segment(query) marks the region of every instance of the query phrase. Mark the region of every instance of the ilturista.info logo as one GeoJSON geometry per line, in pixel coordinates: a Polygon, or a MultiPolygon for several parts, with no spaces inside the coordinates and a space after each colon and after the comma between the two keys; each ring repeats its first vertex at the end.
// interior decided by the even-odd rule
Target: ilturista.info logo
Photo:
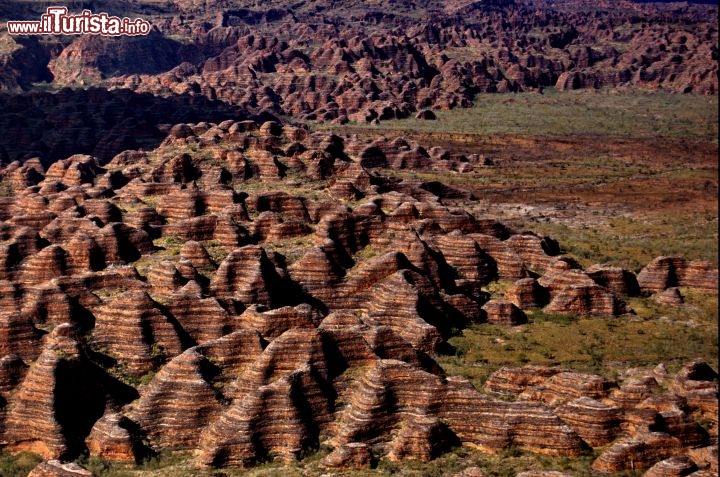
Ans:
{"type": "Polygon", "coordinates": [[[10,35],[45,35],[49,34],[60,35],[77,35],[84,34],[110,36],[118,36],[127,35],[131,36],[146,35],[151,31],[151,24],[141,18],[133,19],[110,16],[106,13],[93,14],[90,10],[84,10],[79,14],[69,14],[67,7],[48,7],[46,12],[39,21],[8,21],[6,26],[10,35]]]}

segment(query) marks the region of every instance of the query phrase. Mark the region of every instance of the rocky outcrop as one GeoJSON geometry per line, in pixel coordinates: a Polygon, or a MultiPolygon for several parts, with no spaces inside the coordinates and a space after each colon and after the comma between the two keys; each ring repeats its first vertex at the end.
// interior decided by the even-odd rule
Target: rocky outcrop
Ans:
{"type": "Polygon", "coordinates": [[[556,455],[576,455],[581,452],[582,444],[580,437],[544,406],[527,402],[505,402],[481,398],[471,386],[454,378],[450,383],[448,391],[445,395],[440,415],[463,443],[491,452],[514,445],[537,453],[556,455]]]}
{"type": "Polygon", "coordinates": [[[679,456],[661,461],[654,465],[644,473],[644,477],[681,477],[689,475],[698,470],[698,469],[694,462],[688,456],[679,456]]]}
{"type": "Polygon", "coordinates": [[[102,458],[113,461],[126,461],[135,462],[140,456],[135,454],[138,444],[135,440],[136,436],[132,434],[133,423],[123,416],[115,413],[105,415],[96,422],[86,440],[86,444],[89,452],[102,458]]]}
{"type": "Polygon", "coordinates": [[[201,462],[218,466],[229,465],[247,465],[272,452],[284,460],[294,459],[308,442],[317,442],[318,434],[328,420],[331,405],[323,391],[323,379],[309,366],[304,366],[266,385],[262,385],[239,398],[214,422],[201,434],[201,462]]]}
{"type": "Polygon", "coordinates": [[[186,286],[170,298],[168,310],[177,323],[190,338],[198,344],[221,338],[236,328],[236,324],[227,312],[215,298],[203,298],[186,286]]]}
{"type": "Polygon", "coordinates": [[[232,251],[220,265],[211,282],[210,287],[214,294],[220,297],[230,297],[246,305],[259,304],[270,306],[283,300],[277,294],[279,278],[274,267],[261,247],[251,245],[232,251]]]}
{"type": "Polygon", "coordinates": [[[328,469],[360,469],[369,467],[373,464],[374,458],[368,444],[354,442],[340,446],[335,449],[321,461],[321,466],[328,469]]]}
{"type": "Polygon", "coordinates": [[[193,347],[174,358],[157,373],[129,412],[128,417],[138,425],[153,447],[164,449],[194,448],[199,445],[199,429],[204,429],[221,410],[220,400],[221,396],[212,386],[210,382],[213,371],[211,362],[193,347]]]}
{"type": "Polygon", "coordinates": [[[215,264],[205,248],[200,243],[193,241],[187,241],[182,247],[180,251],[180,256],[182,260],[190,262],[196,269],[210,268],[214,268],[215,264]]]}
{"type": "Polygon", "coordinates": [[[96,321],[92,336],[92,341],[97,349],[115,359],[127,368],[127,372],[138,377],[156,369],[170,357],[180,354],[183,348],[183,331],[175,320],[163,312],[145,291],[131,291],[120,295],[109,303],[100,307],[96,313],[96,321]]]}
{"type": "Polygon", "coordinates": [[[489,323],[509,325],[519,325],[527,322],[527,318],[524,312],[518,308],[515,304],[509,301],[499,300],[492,300],[484,304],[482,308],[486,315],[487,320],[489,323]]]}
{"type": "Polygon", "coordinates": [[[32,451],[48,459],[64,457],[77,451],[93,423],[102,414],[105,403],[105,393],[91,366],[83,359],[78,343],[73,339],[74,329],[69,325],[63,325],[55,328],[42,353],[28,370],[24,380],[18,387],[7,416],[5,438],[10,444],[10,449],[32,451]]]}
{"type": "Polygon", "coordinates": [[[600,376],[587,374],[568,372],[562,372],[553,375],[538,385],[527,389],[521,394],[520,398],[529,400],[540,401],[552,406],[564,404],[579,398],[591,398],[597,400],[607,398],[612,389],[617,388],[617,383],[600,376]]]}
{"type": "Polygon", "coordinates": [[[78,84],[82,85],[99,80],[109,75],[147,73],[158,73],[169,70],[175,66],[177,61],[177,44],[154,31],[149,36],[122,36],[108,40],[92,36],[79,38],[68,46],[59,56],[51,61],[49,67],[58,82],[65,84],[78,84]]]}
{"type": "MultiPolygon", "coordinates": [[[[301,44],[287,62],[288,46],[278,39],[228,33],[233,40],[202,60],[203,68],[182,66],[153,84],[153,75],[129,79],[132,87],[181,88],[188,77],[197,84],[186,91],[196,106],[208,106],[202,95],[249,95],[235,98],[268,109],[254,121],[189,122],[158,126],[167,136],[160,147],[112,154],[66,156],[46,168],[38,158],[1,167],[0,181],[9,180],[13,195],[0,199],[0,415],[4,448],[71,460],[84,453],[113,460],[142,462],[148,456],[175,450],[193,453],[199,466],[246,466],[272,458],[290,462],[325,444],[330,452],[321,465],[329,471],[373,466],[379,459],[431,461],[461,443],[493,454],[509,447],[571,458],[592,447],[610,446],[597,465],[618,466],[636,453],[643,465],[713,443],[717,426],[717,376],[707,363],[693,362],[674,377],[660,369],[627,373],[617,383],[603,377],[547,367],[503,368],[487,379],[484,395],[467,380],[447,376],[434,356],[452,350],[447,341],[472,323],[523,324],[526,308],[584,316],[616,316],[629,311],[620,297],[637,294],[631,272],[601,265],[584,270],[550,238],[513,230],[489,218],[479,219],[463,206],[474,197],[459,188],[409,177],[419,170],[464,172],[483,165],[483,157],[424,147],[409,138],[362,140],[282,124],[270,116],[281,109],[330,121],[366,115],[374,119],[408,116],[413,108],[450,107],[499,82],[497,74],[513,76],[502,88],[516,89],[534,74],[529,68],[498,68],[495,74],[448,58],[431,67],[414,31],[365,41],[342,34],[324,47],[298,25],[301,44]],[[277,85],[279,90],[259,88],[269,73],[300,75],[277,85]],[[396,80],[393,60],[402,62],[404,92],[391,91],[396,80]],[[451,95],[439,95],[449,77],[457,84],[451,95]],[[504,289],[512,281],[503,298],[492,299],[489,290],[504,289]],[[383,167],[414,172],[388,176],[383,167]],[[627,437],[629,449],[611,447],[627,437]],[[313,54],[317,47],[334,55],[313,54]],[[710,432],[697,425],[704,418],[710,432]],[[664,439],[646,437],[661,431],[664,439]],[[315,74],[329,68],[340,73],[315,74]]],[[[711,283],[707,266],[679,259],[671,262],[680,286],[711,283]]],[[[111,124],[118,104],[92,89],[78,93],[87,104],[109,99],[103,117],[111,124]]],[[[161,102],[119,90],[114,93],[141,109],[152,105],[172,118],[161,102]]],[[[671,274],[660,259],[641,282],[671,274]]],[[[128,121],[127,127],[148,147],[141,132],[154,126],[128,121]]],[[[470,31],[453,33],[458,44],[480,42],[470,31]]],[[[40,98],[19,100],[29,116],[40,98]]],[[[56,96],[75,98],[75,91],[59,91],[56,96]]],[[[59,99],[40,97],[51,106],[59,99]]]]}
{"type": "Polygon", "coordinates": [[[0,392],[6,392],[10,391],[18,385],[24,379],[28,366],[18,355],[10,354],[0,358],[0,392]]]}
{"type": "Polygon", "coordinates": [[[34,361],[41,352],[40,333],[33,325],[30,316],[22,313],[8,313],[4,312],[0,314],[0,354],[4,356],[11,355],[16,355],[25,361],[30,362],[34,361]]]}
{"type": "Polygon", "coordinates": [[[593,265],[586,270],[588,276],[599,285],[606,288],[610,291],[619,296],[634,296],[638,295],[640,290],[636,276],[631,272],[622,268],[605,265],[593,265]]]}
{"type": "Polygon", "coordinates": [[[554,313],[568,313],[587,316],[616,316],[629,313],[631,310],[624,301],[602,287],[598,285],[571,285],[561,289],[555,294],[548,305],[543,309],[547,312],[554,313]]]}
{"type": "Polygon", "coordinates": [[[660,292],[668,288],[682,286],[686,286],[704,289],[710,291],[717,291],[718,277],[718,269],[708,262],[700,261],[689,261],[684,258],[664,256],[656,258],[638,274],[638,283],[642,289],[655,292],[660,292]]]}
{"type": "Polygon", "coordinates": [[[266,339],[273,339],[283,334],[284,332],[294,328],[302,328],[315,329],[321,318],[315,310],[308,304],[304,304],[293,307],[284,307],[272,310],[263,310],[262,307],[252,306],[245,311],[239,318],[241,325],[248,329],[253,329],[257,331],[266,339]]]}
{"type": "Polygon", "coordinates": [[[683,304],[684,300],[680,292],[679,288],[675,287],[671,287],[664,290],[658,293],[655,298],[657,302],[661,304],[668,305],[678,306],[683,304]]]}
{"type": "Polygon", "coordinates": [[[625,470],[642,469],[650,468],[659,461],[679,455],[683,451],[679,440],[667,434],[654,432],[634,437],[624,438],[618,441],[600,455],[591,465],[594,470],[607,473],[618,472],[625,470]]]}
{"type": "Polygon", "coordinates": [[[485,383],[485,389],[490,392],[505,395],[517,396],[527,389],[541,384],[551,377],[563,371],[554,367],[531,366],[517,368],[512,368],[504,367],[492,374],[485,383]]]}
{"type": "Polygon", "coordinates": [[[541,308],[548,304],[549,298],[547,290],[540,285],[535,278],[525,278],[517,281],[509,288],[505,291],[504,298],[520,309],[533,308],[541,308]]]}
{"type": "Polygon", "coordinates": [[[400,431],[390,444],[390,449],[387,456],[389,460],[415,459],[426,462],[438,457],[447,450],[458,443],[458,439],[447,427],[435,417],[420,416],[411,414],[401,425],[400,431]]]}
{"type": "Polygon", "coordinates": [[[583,397],[569,402],[556,409],[557,415],[572,427],[585,442],[592,447],[600,447],[611,443],[620,432],[620,425],[622,418],[622,413],[620,409],[603,403],[591,398],[583,397]]]}
{"type": "Polygon", "coordinates": [[[410,271],[399,271],[376,285],[370,292],[375,299],[369,303],[369,315],[373,323],[390,328],[415,347],[425,351],[435,351],[442,338],[436,327],[429,324],[420,314],[420,302],[423,298],[423,288],[427,289],[429,284],[423,282],[423,278],[410,271]]]}

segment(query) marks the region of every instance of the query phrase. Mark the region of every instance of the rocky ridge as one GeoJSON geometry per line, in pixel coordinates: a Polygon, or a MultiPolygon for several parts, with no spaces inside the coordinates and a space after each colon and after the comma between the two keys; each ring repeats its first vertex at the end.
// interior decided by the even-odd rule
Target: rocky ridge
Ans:
{"type": "Polygon", "coordinates": [[[287,461],[300,458],[304,450],[326,444],[333,450],[323,463],[328,469],[367,465],[380,459],[432,459],[460,442],[493,453],[511,446],[539,453],[574,457],[589,447],[607,447],[593,466],[603,472],[622,471],[630,460],[646,469],[666,459],[688,456],[699,467],[706,465],[692,452],[717,441],[717,374],[706,362],[693,362],[675,376],[637,373],[620,382],[555,369],[503,370],[491,378],[484,393],[462,378],[445,375],[432,357],[448,350],[447,338],[470,323],[522,324],[528,307],[615,320],[631,312],[624,299],[625,294],[654,293],[682,285],[716,291],[717,269],[678,257],[660,257],[638,274],[599,266],[586,269],[560,254],[555,240],[470,214],[457,202],[474,199],[466,192],[436,183],[393,179],[383,169],[422,168],[451,170],[459,161],[402,138],[366,142],[277,123],[229,120],[219,123],[184,123],[173,126],[158,149],[122,152],[107,162],[77,154],[45,168],[40,161],[14,162],[2,168],[0,176],[13,195],[0,199],[0,349],[1,441],[8,451],[32,450],[49,459],[71,459],[86,450],[103,458],[133,461],[163,450],[193,449],[201,466],[249,466],[270,456],[287,461]],[[504,297],[492,298],[482,287],[499,279],[514,282],[504,297]],[[711,421],[710,432],[698,425],[698,419],[711,421]],[[666,394],[658,394],[660,379],[668,383],[666,394]]]}
{"type": "MultiPolygon", "coordinates": [[[[246,116],[283,115],[314,122],[367,123],[414,116],[430,120],[436,110],[471,106],[477,93],[537,91],[552,87],[562,90],[607,88],[660,90],[679,93],[718,94],[718,51],[717,6],[699,5],[584,2],[580,0],[564,2],[513,1],[393,2],[393,13],[380,12],[372,4],[361,8],[354,2],[290,4],[277,0],[259,9],[255,2],[168,2],[164,7],[156,2],[114,0],[102,7],[146,18],[155,26],[149,36],[112,38],[83,35],[75,37],[22,37],[0,32],[0,109],[7,112],[0,119],[0,163],[41,155],[48,162],[81,152],[107,160],[125,149],[134,149],[163,137],[162,125],[202,120],[219,122],[234,116],[220,114],[229,107],[248,112],[246,116]],[[193,105],[219,114],[200,118],[191,111],[193,105]],[[171,110],[168,102],[181,101],[171,110]]],[[[0,11],[1,19],[34,18],[29,10],[41,11],[46,2],[11,2],[0,11]]],[[[69,2],[68,8],[82,9],[83,2],[69,2]]]]}

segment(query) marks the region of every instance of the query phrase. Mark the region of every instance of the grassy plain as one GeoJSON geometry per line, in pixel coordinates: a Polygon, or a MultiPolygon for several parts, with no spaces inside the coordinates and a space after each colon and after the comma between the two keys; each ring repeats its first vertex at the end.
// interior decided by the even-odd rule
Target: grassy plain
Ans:
{"type": "Polygon", "coordinates": [[[492,159],[493,164],[464,174],[427,171],[394,171],[398,177],[440,181],[472,190],[479,200],[470,206],[476,215],[496,218],[510,225],[550,235],[559,240],[563,249],[585,265],[601,262],[613,263],[638,271],[654,257],[665,254],[680,254],[693,259],[704,259],[717,263],[718,223],[718,98],[657,92],[572,91],[564,92],[549,89],[543,94],[479,95],[473,108],[437,112],[438,121],[408,119],[383,122],[378,125],[347,125],[340,131],[369,138],[403,136],[427,146],[439,146],[456,153],[476,153],[492,159]]]}

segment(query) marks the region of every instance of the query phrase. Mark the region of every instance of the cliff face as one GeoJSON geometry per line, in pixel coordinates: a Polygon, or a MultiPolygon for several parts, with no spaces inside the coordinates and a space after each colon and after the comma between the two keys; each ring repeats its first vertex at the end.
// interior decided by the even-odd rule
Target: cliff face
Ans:
{"type": "MultiPolygon", "coordinates": [[[[247,466],[272,456],[290,461],[322,443],[333,449],[322,464],[329,469],[362,467],[382,459],[430,460],[461,443],[492,453],[510,447],[559,456],[579,456],[587,447],[604,448],[594,468],[615,471],[630,459],[645,467],[711,443],[712,437],[694,420],[699,416],[712,420],[717,410],[716,372],[705,363],[693,362],[676,375],[664,395],[650,374],[619,382],[553,368],[502,369],[489,378],[486,390],[513,398],[503,401],[477,390],[465,379],[446,376],[432,357],[447,350],[447,339],[472,322],[519,326],[528,319],[523,309],[542,308],[548,312],[621,319],[630,311],[622,297],[643,290],[661,291],[680,285],[709,289],[717,272],[706,264],[666,256],[656,260],[637,276],[628,271],[594,266],[586,270],[560,254],[555,240],[528,232],[518,233],[497,222],[478,218],[446,201],[472,199],[462,191],[436,183],[393,180],[368,161],[367,145],[356,139],[308,131],[276,123],[229,122],[178,124],[155,151],[121,153],[103,166],[93,156],[72,156],[45,170],[40,163],[13,164],[0,171],[11,180],[14,196],[4,199],[0,227],[0,378],[2,441],[8,450],[33,450],[48,459],[69,459],[85,451],[110,459],[133,461],[163,450],[193,450],[200,466],[247,466]],[[483,287],[499,279],[515,281],[502,298],[491,299],[483,287]],[[340,189],[353,192],[349,199],[334,198],[340,189]]],[[[414,166],[432,168],[438,160],[419,144],[400,138],[376,144],[393,168],[412,158],[414,166]]],[[[35,471],[50,473],[51,460],[35,471]]]]}

